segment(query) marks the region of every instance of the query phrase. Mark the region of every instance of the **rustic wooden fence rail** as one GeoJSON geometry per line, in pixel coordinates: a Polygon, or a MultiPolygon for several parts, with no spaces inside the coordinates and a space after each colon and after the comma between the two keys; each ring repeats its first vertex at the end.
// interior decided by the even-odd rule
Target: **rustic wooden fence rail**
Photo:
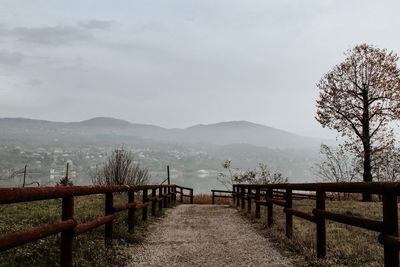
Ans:
{"type": "Polygon", "coordinates": [[[212,194],[212,202],[213,206],[215,203],[215,199],[218,198],[233,198],[233,191],[223,190],[211,190],[212,194]]]}
{"type": "Polygon", "coordinates": [[[400,194],[400,182],[362,182],[358,183],[319,183],[275,184],[261,185],[237,184],[233,185],[232,197],[235,204],[245,210],[245,203],[247,200],[247,209],[251,210],[252,201],[255,205],[256,217],[260,219],[260,206],[267,206],[267,226],[273,226],[273,205],[281,206],[286,215],[286,236],[292,239],[293,225],[293,216],[304,219],[316,224],[317,258],[325,258],[326,254],[326,232],[325,225],[327,220],[345,224],[362,228],[380,233],[378,240],[384,247],[384,266],[399,266],[399,257],[400,243],[398,225],[398,197],[400,194]],[[343,193],[366,193],[382,195],[383,219],[382,221],[375,220],[331,212],[325,209],[326,192],[343,193]],[[315,192],[315,198],[316,204],[314,209],[310,212],[306,212],[293,209],[293,202],[295,194],[293,191],[302,191],[315,192]],[[277,196],[283,193],[276,193],[277,190],[284,191],[284,198],[277,196]],[[261,194],[261,192],[266,192],[266,194],[261,194]]]}
{"type": "Polygon", "coordinates": [[[175,188],[180,190],[175,193],[180,195],[180,202],[183,203],[184,203],[184,197],[188,197],[189,199],[189,203],[192,204],[193,204],[193,189],[191,188],[179,186],[175,186],[177,187],[175,188]],[[184,193],[184,189],[190,192],[187,194],[184,193]]]}
{"type": "MultiPolygon", "coordinates": [[[[235,193],[237,192],[226,190],[213,190],[215,189],[211,190],[212,194],[212,204],[215,204],[215,199],[218,198],[230,198],[234,200],[235,200],[235,193]]],[[[316,195],[314,194],[313,194],[292,193],[292,198],[296,200],[299,199],[316,199],[316,195]]],[[[282,191],[278,191],[274,190],[274,198],[280,199],[279,198],[285,199],[286,197],[286,192],[282,191]]],[[[260,189],[260,198],[266,197],[267,191],[266,189],[260,189]]],[[[246,199],[249,197],[253,199],[255,199],[255,194],[250,194],[252,195],[247,194],[246,199]]],[[[327,196],[328,199],[333,199],[333,197],[331,196],[327,196]]]]}
{"type": "MultiPolygon", "coordinates": [[[[176,202],[176,188],[183,188],[175,185],[149,185],[127,186],[122,185],[120,186],[77,186],[55,187],[23,188],[0,188],[0,204],[7,204],[52,199],[62,199],[61,221],[20,232],[7,234],[0,237],[0,251],[23,245],[56,234],[61,233],[61,245],[60,266],[64,267],[69,267],[73,265],[73,259],[72,250],[74,237],[85,233],[104,224],[105,226],[104,238],[106,247],[112,245],[113,222],[117,217],[117,213],[124,210],[128,210],[128,231],[133,233],[135,224],[135,211],[141,209],[142,211],[142,221],[146,221],[148,217],[148,206],[151,206],[151,215],[155,216],[158,202],[158,209],[161,210],[176,202]],[[74,219],[74,197],[88,195],[97,195],[100,194],[105,194],[105,215],[94,220],[80,224],[74,219]],[[118,192],[127,192],[128,196],[128,200],[126,204],[114,205],[113,200],[113,194],[118,192]],[[142,203],[136,203],[135,193],[141,193],[142,203]]],[[[189,188],[184,188],[190,190],[193,197],[193,189],[189,188]]]]}

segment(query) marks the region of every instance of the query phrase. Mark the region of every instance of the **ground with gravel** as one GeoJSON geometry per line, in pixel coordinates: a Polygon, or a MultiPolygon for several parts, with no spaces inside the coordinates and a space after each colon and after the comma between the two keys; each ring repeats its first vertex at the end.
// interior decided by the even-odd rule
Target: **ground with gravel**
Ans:
{"type": "Polygon", "coordinates": [[[288,260],[283,257],[279,253],[266,238],[257,233],[248,222],[239,216],[238,211],[232,208],[218,205],[181,205],[174,208],[145,239],[141,244],[131,246],[128,250],[130,257],[128,266],[291,266],[288,260]]]}

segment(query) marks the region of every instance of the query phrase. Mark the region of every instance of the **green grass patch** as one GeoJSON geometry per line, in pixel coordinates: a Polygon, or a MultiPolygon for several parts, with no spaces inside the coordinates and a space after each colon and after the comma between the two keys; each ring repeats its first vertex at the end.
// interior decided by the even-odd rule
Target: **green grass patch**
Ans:
{"type": "MultiPolygon", "coordinates": [[[[81,235],[74,238],[73,249],[73,258],[75,266],[122,266],[128,259],[125,250],[127,244],[131,244],[139,242],[143,239],[147,231],[148,226],[152,224],[156,218],[151,217],[151,204],[148,209],[148,219],[145,225],[141,221],[141,210],[135,211],[135,229],[134,233],[128,233],[127,218],[128,211],[123,211],[118,213],[119,217],[113,221],[113,248],[106,248],[104,245],[104,226],[100,226],[87,233],[81,235]]],[[[50,200],[11,204],[7,205],[0,205],[0,235],[4,235],[9,233],[29,230],[30,228],[42,226],[61,220],[61,199],[50,200]]],[[[11,249],[0,253],[0,266],[41,266],[45,267],[49,266],[59,266],[60,256],[60,240],[61,234],[57,234],[35,242],[11,249]]],[[[75,204],[74,217],[79,223],[87,222],[96,218],[104,215],[104,195],[93,195],[89,196],[74,197],[75,204]]],[[[114,195],[114,204],[127,203],[127,195],[122,193],[114,195]]]]}

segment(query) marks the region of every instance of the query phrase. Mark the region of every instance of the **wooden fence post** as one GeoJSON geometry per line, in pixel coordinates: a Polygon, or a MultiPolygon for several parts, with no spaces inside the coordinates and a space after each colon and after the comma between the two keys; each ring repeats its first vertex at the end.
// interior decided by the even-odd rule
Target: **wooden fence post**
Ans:
{"type": "Polygon", "coordinates": [[[240,189],[237,185],[236,188],[236,204],[238,208],[240,205],[240,195],[239,191],[240,189]]]}
{"type": "Polygon", "coordinates": [[[154,216],[156,215],[156,201],[158,200],[154,199],[154,197],[158,197],[156,195],[156,190],[154,187],[152,190],[152,209],[151,213],[153,217],[154,216]]]}
{"type": "MultiPolygon", "coordinates": [[[[395,194],[385,193],[383,195],[383,234],[389,235],[391,236],[398,237],[399,233],[398,226],[398,216],[397,197],[395,194]]],[[[392,266],[399,267],[399,251],[392,245],[384,244],[384,267],[392,266]]]]}
{"type": "MultiPolygon", "coordinates": [[[[286,235],[289,239],[290,238],[292,237],[293,227],[293,217],[291,213],[287,212],[286,213],[286,235]]],[[[286,197],[285,208],[290,209],[292,208],[292,190],[290,189],[286,189],[286,197]]]]}
{"type": "MultiPolygon", "coordinates": [[[[325,258],[326,254],[326,237],[325,220],[325,216],[320,214],[317,211],[316,215],[317,235],[317,258],[325,258]]],[[[316,194],[316,209],[324,211],[325,209],[325,192],[323,191],[317,191],[316,194]]]]}
{"type": "MultiPolygon", "coordinates": [[[[135,214],[135,209],[137,208],[130,208],[128,211],[128,232],[132,233],[134,232],[135,214]]],[[[134,191],[129,191],[128,194],[128,203],[134,203],[135,201],[135,195],[134,191]]]]}
{"type": "Polygon", "coordinates": [[[272,227],[273,223],[273,204],[268,201],[268,198],[272,199],[273,197],[273,189],[268,187],[266,196],[267,210],[267,225],[268,227],[272,227]]]}
{"type": "MultiPolygon", "coordinates": [[[[60,266],[63,267],[72,267],[73,265],[72,254],[72,249],[74,233],[72,229],[64,231],[61,234],[61,247],[60,266]]],[[[68,197],[64,197],[62,200],[62,221],[66,220],[73,219],[74,213],[74,200],[72,196],[68,197]]]]}
{"type": "Polygon", "coordinates": [[[256,204],[256,218],[260,218],[260,202],[259,204],[260,198],[260,188],[256,188],[255,202],[256,204]]]}
{"type": "Polygon", "coordinates": [[[252,213],[251,212],[252,198],[252,191],[253,191],[251,187],[249,187],[247,191],[248,192],[247,195],[247,208],[248,212],[252,213]]]}
{"type": "Polygon", "coordinates": [[[171,202],[173,206],[175,203],[175,196],[176,198],[175,190],[174,186],[171,186],[171,194],[172,192],[171,198],[171,202]]]}
{"type": "Polygon", "coordinates": [[[236,193],[235,195],[236,191],[236,188],[234,184],[232,187],[232,189],[233,195],[232,193],[233,201],[233,206],[236,202],[236,193]]]}
{"type": "Polygon", "coordinates": [[[162,187],[161,187],[157,190],[159,190],[159,198],[160,198],[162,199],[158,201],[159,211],[160,212],[162,211],[163,205],[163,201],[162,197],[163,193],[162,191],[162,187]]]}
{"type": "MultiPolygon", "coordinates": [[[[147,202],[148,200],[148,191],[147,189],[143,189],[142,200],[142,202],[143,204],[147,202]]],[[[147,221],[147,213],[148,209],[147,207],[143,207],[142,210],[142,221],[145,222],[147,221]]]]}
{"type": "Polygon", "coordinates": [[[241,186],[241,208],[244,209],[245,207],[245,190],[244,186],[241,186]]]}
{"type": "Polygon", "coordinates": [[[163,190],[164,192],[164,197],[163,195],[164,199],[163,203],[164,201],[164,208],[167,208],[168,206],[167,199],[165,195],[167,194],[167,189],[165,186],[163,190]]]}
{"type": "Polygon", "coordinates": [[[169,185],[167,188],[167,192],[168,196],[167,197],[168,205],[172,204],[171,203],[171,197],[170,192],[171,194],[171,189],[169,185]]]}
{"type": "MultiPolygon", "coordinates": [[[[105,215],[110,215],[114,213],[113,202],[113,193],[111,192],[105,194],[105,215]]],[[[111,246],[112,244],[112,240],[113,222],[111,221],[105,224],[105,245],[107,246],[111,246]]]]}
{"type": "Polygon", "coordinates": [[[180,187],[180,202],[183,203],[183,189],[184,188],[180,187]]]}

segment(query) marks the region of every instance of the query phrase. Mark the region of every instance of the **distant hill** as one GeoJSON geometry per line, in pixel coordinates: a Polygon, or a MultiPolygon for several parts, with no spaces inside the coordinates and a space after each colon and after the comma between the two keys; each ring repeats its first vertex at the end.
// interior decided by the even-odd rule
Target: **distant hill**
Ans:
{"type": "Polygon", "coordinates": [[[132,125],[130,122],[123,120],[113,118],[103,117],[96,117],[94,118],[70,124],[74,124],[78,126],[97,127],[115,127],[122,128],[131,127],[132,125]]]}
{"type": "Polygon", "coordinates": [[[65,165],[65,160],[72,160],[79,177],[78,184],[89,184],[90,168],[104,162],[108,153],[117,147],[124,147],[133,151],[136,159],[152,170],[153,181],[157,183],[165,179],[165,165],[173,166],[174,171],[171,177],[174,182],[195,188],[201,192],[208,192],[213,188],[222,188],[217,180],[218,172],[222,170],[221,163],[228,159],[233,161],[234,166],[243,170],[256,168],[259,163],[267,163],[271,170],[281,172],[293,182],[302,182],[314,180],[313,166],[319,159],[319,145],[323,140],[301,136],[289,132],[266,126],[245,121],[235,121],[204,125],[196,125],[182,129],[169,129],[147,124],[135,124],[119,119],[99,117],[77,122],[57,122],[19,118],[0,118],[0,170],[20,169],[25,163],[39,172],[38,178],[44,184],[50,182],[49,170],[58,168],[65,165]],[[199,175],[199,170],[205,170],[207,175],[199,175]]]}
{"type": "Polygon", "coordinates": [[[272,148],[301,148],[313,146],[319,146],[322,140],[298,135],[292,133],[267,126],[246,121],[231,121],[205,125],[197,125],[184,129],[184,135],[187,141],[192,142],[196,142],[196,140],[201,140],[202,142],[206,142],[224,145],[231,144],[249,144],[257,146],[262,146],[272,148]]]}
{"type": "Polygon", "coordinates": [[[197,125],[183,129],[168,129],[153,125],[143,124],[136,124],[114,118],[100,117],[90,119],[78,122],[55,122],[22,118],[0,118],[0,133],[5,134],[22,137],[29,134],[29,138],[46,138],[48,134],[50,138],[55,138],[58,134],[65,137],[82,136],[88,137],[99,135],[112,135],[115,140],[120,136],[125,140],[136,137],[161,142],[169,142],[187,144],[207,143],[218,145],[241,144],[247,144],[277,149],[290,149],[318,147],[323,140],[319,139],[301,136],[282,130],[259,124],[252,123],[247,121],[235,121],[204,125],[197,125]]]}

